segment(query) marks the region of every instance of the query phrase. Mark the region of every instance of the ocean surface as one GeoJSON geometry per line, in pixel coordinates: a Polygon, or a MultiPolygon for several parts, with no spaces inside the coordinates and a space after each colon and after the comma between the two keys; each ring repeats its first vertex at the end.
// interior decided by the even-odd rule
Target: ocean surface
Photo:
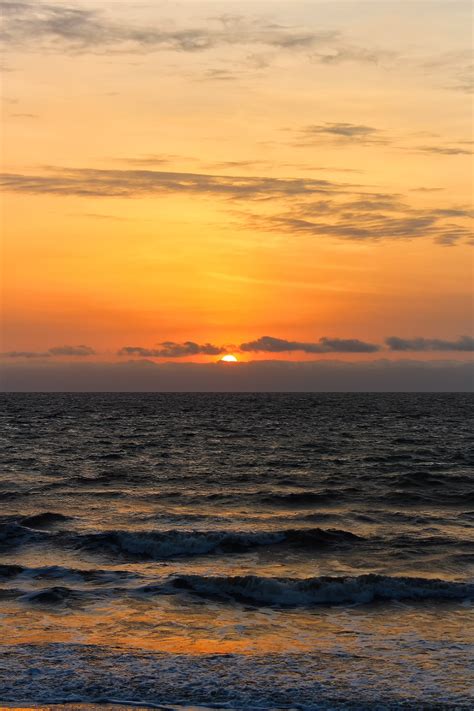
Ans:
{"type": "Polygon", "coordinates": [[[0,705],[119,702],[154,708],[273,709],[472,709],[474,705],[474,476],[473,396],[460,394],[10,394],[1,396],[0,489],[0,705]]]}

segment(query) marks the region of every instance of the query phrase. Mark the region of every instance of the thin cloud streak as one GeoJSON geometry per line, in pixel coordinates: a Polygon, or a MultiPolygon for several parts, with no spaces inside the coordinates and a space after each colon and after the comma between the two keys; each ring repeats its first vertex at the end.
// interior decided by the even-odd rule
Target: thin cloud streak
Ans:
{"type": "Polygon", "coordinates": [[[48,174],[32,175],[5,173],[0,175],[0,180],[4,189],[16,192],[39,194],[51,194],[84,197],[132,197],[143,195],[182,193],[197,193],[235,198],[258,199],[266,199],[273,197],[309,196],[317,193],[344,189],[344,185],[332,181],[301,178],[287,179],[268,177],[260,177],[217,175],[198,173],[143,170],[108,170],[81,168],[73,169],[58,169],[49,169],[48,174]]]}
{"type": "Polygon", "coordinates": [[[416,150],[423,153],[428,153],[436,155],[448,156],[467,155],[472,155],[473,151],[465,149],[456,147],[438,146],[418,146],[416,150]]]}
{"type": "Polygon", "coordinates": [[[325,124],[310,125],[305,127],[299,131],[303,141],[307,143],[316,141],[317,142],[328,140],[346,144],[351,142],[364,144],[375,143],[379,144],[389,142],[383,136],[381,131],[371,126],[342,122],[330,122],[325,124]]]}

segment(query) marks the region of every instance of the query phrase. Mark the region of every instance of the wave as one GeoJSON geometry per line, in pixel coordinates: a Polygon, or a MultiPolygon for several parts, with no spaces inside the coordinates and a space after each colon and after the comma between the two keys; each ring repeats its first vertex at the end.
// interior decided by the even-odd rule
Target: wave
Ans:
{"type": "Polygon", "coordinates": [[[439,601],[446,600],[474,600],[474,584],[422,578],[399,577],[371,574],[358,576],[336,577],[323,576],[304,579],[284,578],[265,578],[257,576],[204,577],[197,575],[184,575],[176,577],[169,583],[172,587],[204,597],[215,597],[238,601],[249,602],[265,606],[282,606],[287,607],[340,604],[364,604],[376,601],[427,600],[439,601]]]}
{"type": "Polygon", "coordinates": [[[311,548],[342,544],[364,540],[360,537],[346,530],[313,528],[311,529],[292,529],[277,531],[232,532],[226,531],[184,531],[180,530],[132,532],[126,531],[108,531],[76,537],[76,544],[79,548],[98,553],[113,553],[134,558],[157,560],[186,556],[196,556],[214,553],[223,553],[227,554],[244,552],[254,548],[284,544],[297,547],[311,548]]]}
{"type": "Polygon", "coordinates": [[[70,605],[85,599],[85,592],[62,586],[54,586],[54,587],[31,591],[25,593],[21,591],[15,591],[21,601],[26,603],[53,606],[70,605]]]}
{"type": "Polygon", "coordinates": [[[46,511],[19,519],[22,526],[26,526],[27,528],[38,529],[48,528],[71,520],[71,517],[55,512],[46,511]]]}
{"type": "Polygon", "coordinates": [[[302,492],[274,493],[263,496],[261,500],[264,503],[283,506],[307,506],[323,504],[336,498],[340,500],[342,496],[341,492],[325,491],[321,492],[307,491],[300,491],[302,492]]]}
{"type": "Polygon", "coordinates": [[[457,493],[443,489],[429,492],[398,490],[390,491],[376,498],[378,503],[383,504],[395,504],[404,506],[417,505],[449,507],[452,506],[456,507],[469,505],[474,503],[474,494],[471,490],[457,493]]]}
{"type": "Polygon", "coordinates": [[[151,597],[159,595],[189,595],[230,604],[238,603],[263,607],[289,608],[342,605],[354,605],[401,601],[412,602],[429,601],[434,603],[474,601],[474,583],[446,581],[426,578],[396,577],[374,574],[336,577],[324,576],[301,579],[295,578],[275,578],[252,575],[240,576],[206,576],[189,574],[172,576],[150,584],[137,587],[123,586],[77,588],[64,585],[26,590],[11,588],[0,590],[0,597],[16,598],[19,602],[32,605],[68,606],[94,603],[98,598],[151,597]]]}
{"type": "Polygon", "coordinates": [[[0,523],[0,550],[32,544],[51,544],[62,547],[69,547],[94,553],[115,554],[136,559],[158,560],[183,556],[197,556],[212,553],[230,554],[248,551],[254,548],[284,544],[290,546],[310,549],[325,546],[346,544],[366,540],[349,531],[337,529],[305,528],[298,529],[233,531],[211,530],[184,530],[178,529],[151,531],[108,530],[94,533],[78,533],[55,525],[56,520],[64,520],[61,515],[48,512],[17,521],[13,517],[0,523]]]}
{"type": "Polygon", "coordinates": [[[93,569],[85,569],[54,565],[39,567],[30,567],[17,564],[0,564],[0,581],[7,581],[20,579],[27,582],[36,581],[58,580],[72,582],[91,583],[95,585],[100,584],[110,584],[118,581],[129,580],[136,580],[142,577],[139,573],[125,570],[93,569]]]}
{"type": "Polygon", "coordinates": [[[0,564],[0,581],[7,580],[15,577],[21,574],[24,570],[23,566],[14,564],[0,564]]]}
{"type": "MultiPolygon", "coordinates": [[[[5,521],[0,524],[0,550],[7,550],[33,542],[36,537],[40,535],[40,532],[36,532],[20,525],[14,520],[9,521],[5,521]]],[[[41,532],[44,536],[46,532],[41,532]]]]}

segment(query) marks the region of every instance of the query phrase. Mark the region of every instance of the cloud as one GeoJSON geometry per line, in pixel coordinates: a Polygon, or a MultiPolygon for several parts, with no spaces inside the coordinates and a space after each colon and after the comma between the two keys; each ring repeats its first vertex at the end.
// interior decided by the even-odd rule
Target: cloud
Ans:
{"type": "Polygon", "coordinates": [[[230,160],[228,161],[222,161],[211,164],[205,167],[212,169],[244,169],[249,168],[253,169],[267,167],[271,164],[267,161],[261,160],[230,160]]]}
{"type": "Polygon", "coordinates": [[[183,52],[200,52],[227,45],[258,46],[288,50],[306,50],[334,42],[338,37],[338,33],[333,31],[313,31],[275,24],[263,18],[225,14],[207,20],[205,26],[170,27],[169,22],[154,23],[148,22],[146,26],[137,26],[109,19],[106,14],[97,10],[73,5],[20,1],[8,1],[3,4],[4,24],[3,38],[5,42],[21,46],[29,50],[71,51],[77,53],[104,51],[110,49],[126,52],[138,52],[145,53],[163,50],[183,52]]]}
{"type": "Polygon", "coordinates": [[[455,147],[431,146],[420,146],[415,150],[422,152],[434,154],[451,156],[458,155],[472,155],[472,151],[466,149],[455,147]]]}
{"type": "Polygon", "coordinates": [[[12,117],[21,118],[35,119],[39,118],[39,114],[29,113],[14,113],[10,114],[12,117]]]}
{"type": "Polygon", "coordinates": [[[470,352],[474,351],[474,337],[462,336],[456,341],[450,341],[439,339],[429,339],[423,338],[405,339],[393,336],[386,339],[386,343],[390,350],[395,351],[459,351],[470,352]]]}
{"type": "Polygon", "coordinates": [[[11,351],[0,354],[3,358],[10,358],[14,359],[19,358],[24,359],[45,358],[49,358],[53,356],[62,356],[85,357],[95,355],[96,351],[92,347],[85,345],[79,345],[75,346],[67,345],[53,347],[44,352],[24,351],[11,351]]]}
{"type": "Polygon", "coordinates": [[[345,45],[335,48],[330,51],[322,52],[316,52],[311,55],[311,59],[318,62],[329,65],[336,65],[347,62],[356,62],[373,64],[377,65],[383,60],[394,59],[397,54],[385,50],[373,49],[367,49],[355,46],[345,45]]]}
{"type": "Polygon", "coordinates": [[[118,351],[118,355],[123,356],[131,356],[169,358],[177,358],[198,355],[218,355],[226,352],[226,348],[216,346],[209,343],[199,344],[191,341],[187,341],[183,343],[178,343],[170,341],[166,341],[159,344],[161,347],[157,349],[151,349],[134,346],[125,346],[118,351]]]}
{"type": "Polygon", "coordinates": [[[328,361],[291,362],[273,361],[257,361],[235,364],[231,369],[215,362],[204,364],[175,362],[159,363],[144,361],[113,363],[76,362],[69,363],[49,361],[9,362],[2,367],[1,390],[8,392],[124,392],[369,392],[456,392],[473,391],[474,367],[472,363],[449,361],[407,361],[381,360],[359,363],[328,361]]]}
{"type": "Polygon", "coordinates": [[[332,122],[315,125],[310,125],[303,128],[298,132],[303,136],[303,140],[315,140],[320,141],[326,139],[343,143],[353,142],[362,143],[377,143],[388,142],[382,136],[381,131],[373,127],[365,125],[342,122],[332,122]]]}
{"type": "Polygon", "coordinates": [[[95,355],[95,351],[92,347],[85,345],[69,346],[71,345],[66,345],[62,346],[57,346],[49,349],[49,354],[57,356],[86,356],[95,355]]]}
{"type": "Polygon", "coordinates": [[[292,341],[276,338],[269,336],[264,336],[259,339],[241,344],[239,348],[244,352],[262,352],[277,353],[288,352],[323,353],[372,353],[380,350],[380,346],[355,339],[343,339],[322,337],[318,342],[304,342],[292,341]]]}
{"type": "Polygon", "coordinates": [[[23,359],[46,358],[50,357],[52,353],[46,352],[20,351],[7,351],[9,352],[4,352],[0,354],[1,357],[6,358],[16,359],[18,358],[23,359]]]}
{"type": "Polygon", "coordinates": [[[101,213],[79,213],[77,214],[72,214],[69,216],[85,218],[89,219],[111,221],[129,221],[131,218],[101,213]]]}
{"type": "Polygon", "coordinates": [[[453,245],[462,240],[468,243],[472,236],[472,230],[467,227],[441,222],[439,214],[428,211],[418,216],[410,216],[393,217],[380,213],[371,214],[357,213],[351,215],[334,213],[335,220],[331,222],[317,221],[297,216],[288,215],[266,216],[252,214],[248,219],[248,224],[256,229],[261,229],[271,232],[279,232],[292,235],[305,234],[319,238],[326,237],[354,241],[408,240],[432,237],[441,245],[453,245]]]}
{"type": "Polygon", "coordinates": [[[282,179],[270,177],[227,176],[198,173],[143,170],[106,170],[82,168],[72,169],[50,168],[46,174],[32,175],[9,173],[0,174],[0,184],[8,191],[37,194],[49,194],[85,197],[132,197],[146,195],[181,193],[212,195],[235,198],[258,199],[281,196],[307,196],[336,189],[341,190],[343,186],[332,181],[300,178],[290,179],[282,179]]]}
{"type": "Polygon", "coordinates": [[[121,158],[115,158],[114,160],[132,165],[143,166],[162,165],[181,160],[194,160],[192,159],[174,154],[150,154],[141,157],[121,158]]]}
{"type": "MultiPolygon", "coordinates": [[[[304,147],[313,143],[330,142],[337,145],[360,144],[360,145],[381,144],[387,145],[394,143],[394,138],[389,137],[381,130],[371,126],[342,122],[328,122],[321,124],[309,125],[297,130],[298,141],[292,145],[299,147],[304,147]]],[[[449,156],[460,155],[472,155],[472,150],[458,146],[434,145],[424,145],[415,147],[399,147],[400,149],[424,153],[449,156]]],[[[458,141],[460,145],[472,143],[469,141],[458,141]]]]}
{"type": "Polygon", "coordinates": [[[247,176],[149,170],[129,170],[78,168],[48,168],[41,174],[3,173],[0,177],[0,185],[7,191],[40,195],[47,194],[88,198],[128,198],[176,194],[201,196],[205,198],[221,199],[221,206],[239,219],[242,227],[291,235],[306,234],[315,237],[359,241],[370,241],[430,238],[443,245],[453,245],[464,239],[468,244],[472,237],[472,229],[463,222],[473,213],[461,206],[440,206],[436,209],[415,209],[401,199],[401,195],[361,191],[357,185],[313,178],[277,178],[269,176],[247,176]]]}
{"type": "Polygon", "coordinates": [[[456,72],[452,80],[451,84],[446,87],[450,89],[470,94],[474,92],[474,64],[469,64],[456,72]]]}

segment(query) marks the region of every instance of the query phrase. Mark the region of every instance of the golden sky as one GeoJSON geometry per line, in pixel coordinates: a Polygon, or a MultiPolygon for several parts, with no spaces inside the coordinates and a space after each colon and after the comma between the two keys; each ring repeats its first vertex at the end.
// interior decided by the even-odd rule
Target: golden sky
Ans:
{"type": "Polygon", "coordinates": [[[466,358],[472,348],[472,313],[472,75],[471,2],[424,0],[215,2],[31,1],[4,3],[3,18],[6,46],[3,85],[3,289],[2,350],[6,359],[38,358],[113,361],[129,358],[213,361],[227,350],[242,359],[389,358],[466,358]]]}

